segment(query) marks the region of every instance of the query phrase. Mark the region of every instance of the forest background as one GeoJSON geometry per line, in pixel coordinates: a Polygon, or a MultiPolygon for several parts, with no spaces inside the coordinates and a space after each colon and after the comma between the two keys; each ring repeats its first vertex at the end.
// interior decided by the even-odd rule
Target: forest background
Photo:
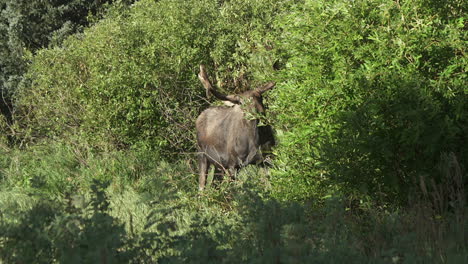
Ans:
{"type": "Polygon", "coordinates": [[[467,6],[463,0],[331,0],[119,0],[111,1],[58,0],[28,1],[0,0],[0,263],[358,263],[468,263],[468,224],[466,196],[468,157],[467,6]],[[265,167],[249,166],[242,169],[237,180],[198,192],[194,121],[199,113],[211,104],[197,78],[199,64],[205,64],[218,87],[226,93],[239,93],[268,81],[276,81],[276,87],[265,96],[268,111],[265,122],[274,126],[277,143],[265,167]]]}

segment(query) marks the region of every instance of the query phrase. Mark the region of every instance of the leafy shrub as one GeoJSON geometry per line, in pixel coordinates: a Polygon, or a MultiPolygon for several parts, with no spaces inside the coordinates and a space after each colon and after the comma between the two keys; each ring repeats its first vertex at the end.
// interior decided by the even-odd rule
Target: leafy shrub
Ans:
{"type": "Polygon", "coordinates": [[[319,198],[337,190],[394,202],[405,202],[415,181],[420,176],[434,175],[434,167],[442,153],[455,152],[463,164],[467,164],[467,154],[462,142],[466,142],[466,111],[467,105],[464,48],[462,40],[466,34],[460,5],[458,1],[450,1],[453,8],[450,16],[442,16],[429,1],[406,1],[402,3],[376,0],[372,1],[355,1],[351,5],[341,1],[307,1],[277,23],[284,37],[279,39],[279,51],[285,59],[285,67],[279,74],[282,89],[276,89],[273,110],[278,113],[276,123],[280,129],[280,144],[276,151],[279,157],[278,168],[274,174],[274,185],[280,198],[287,199],[305,199],[312,196],[319,198]]]}
{"type": "Polygon", "coordinates": [[[180,2],[168,2],[140,1],[130,11],[107,18],[85,32],[66,41],[62,47],[39,52],[31,68],[30,76],[33,82],[31,89],[23,90],[19,104],[32,109],[24,109],[30,119],[26,125],[35,136],[47,136],[61,139],[77,137],[99,147],[121,147],[142,142],[149,146],[167,146],[171,140],[172,146],[186,147],[187,140],[177,144],[184,137],[192,138],[184,122],[178,122],[186,115],[193,116],[192,112],[197,111],[197,95],[201,93],[193,71],[206,53],[211,35],[202,33],[209,25],[215,6],[207,1],[205,5],[184,4],[180,2]],[[179,127],[175,130],[169,123],[179,127]]]}
{"type": "Polygon", "coordinates": [[[201,108],[205,106],[204,92],[196,76],[199,64],[204,63],[215,69],[217,82],[226,90],[245,89],[253,83],[264,81],[265,76],[259,76],[256,81],[250,72],[259,70],[265,66],[265,62],[251,57],[257,49],[264,50],[268,38],[261,34],[268,31],[274,15],[280,4],[275,1],[206,1],[140,1],[124,12],[110,12],[108,16],[82,34],[69,38],[62,46],[40,51],[34,58],[29,73],[31,84],[24,87],[18,97],[18,133],[29,142],[49,138],[79,142],[86,142],[101,149],[112,148],[125,148],[136,145],[162,150],[167,154],[176,151],[194,150],[194,121],[201,108]]]}
{"type": "Polygon", "coordinates": [[[21,2],[17,1],[3,0],[0,3],[0,66],[0,89],[1,95],[0,112],[7,120],[11,126],[12,115],[15,110],[14,101],[14,96],[22,82],[25,80],[24,75],[28,69],[31,58],[38,50],[52,46],[59,46],[65,38],[77,32],[81,32],[93,20],[98,20],[111,3],[122,7],[130,5],[134,0],[121,0],[117,1],[111,0],[100,1],[64,0],[66,1],[44,0],[39,1],[35,0],[21,2]]]}

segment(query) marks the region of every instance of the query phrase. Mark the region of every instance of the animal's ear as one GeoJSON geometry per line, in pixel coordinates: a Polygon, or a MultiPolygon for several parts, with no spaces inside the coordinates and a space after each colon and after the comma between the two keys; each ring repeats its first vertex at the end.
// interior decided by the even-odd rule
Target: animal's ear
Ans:
{"type": "Polygon", "coordinates": [[[225,95],[219,92],[212,86],[210,82],[204,65],[200,65],[200,71],[198,75],[198,77],[204,87],[205,87],[206,91],[207,97],[209,97],[209,93],[211,93],[217,98],[224,101],[229,101],[235,104],[239,104],[240,102],[240,98],[236,95],[225,95]]]}
{"type": "Polygon", "coordinates": [[[264,85],[257,88],[256,89],[255,91],[259,93],[260,94],[261,94],[267,91],[272,89],[273,87],[274,89],[275,83],[276,82],[269,82],[265,84],[264,85]]]}

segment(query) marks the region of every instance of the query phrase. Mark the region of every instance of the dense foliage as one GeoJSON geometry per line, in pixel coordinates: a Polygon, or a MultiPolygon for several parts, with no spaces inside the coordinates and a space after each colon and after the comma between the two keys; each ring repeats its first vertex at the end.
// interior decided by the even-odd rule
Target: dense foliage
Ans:
{"type": "Polygon", "coordinates": [[[1,97],[0,106],[0,113],[9,120],[14,108],[12,101],[14,94],[23,80],[32,56],[36,51],[46,47],[60,45],[65,38],[73,34],[82,30],[85,26],[89,25],[89,19],[96,15],[96,20],[109,3],[118,2],[119,5],[123,4],[127,5],[133,2],[132,0],[117,1],[109,0],[102,1],[98,0],[89,1],[81,0],[31,0],[27,1],[21,0],[0,0],[0,93],[1,97]]]}
{"type": "Polygon", "coordinates": [[[344,183],[347,191],[355,190],[362,195],[369,195],[376,199],[406,200],[409,189],[422,177],[440,180],[437,168],[442,154],[451,152],[458,156],[463,164],[468,164],[467,140],[468,118],[466,39],[467,35],[461,2],[452,0],[452,9],[445,14],[438,8],[446,5],[428,1],[356,1],[350,6],[343,1],[306,1],[306,5],[300,5],[280,19],[278,23],[282,33],[278,41],[287,62],[280,74],[283,85],[277,91],[274,110],[278,113],[276,125],[285,132],[277,152],[283,165],[278,172],[279,187],[287,193],[285,197],[309,197],[324,189],[336,189],[331,184],[344,183]]]}
{"type": "Polygon", "coordinates": [[[468,105],[466,41],[467,37],[466,4],[461,0],[436,1],[428,0],[387,1],[383,0],[222,0],[60,1],[0,1],[0,75],[0,87],[8,99],[1,103],[15,108],[14,114],[8,122],[0,121],[0,262],[14,263],[336,263],[468,263],[467,232],[468,105]],[[206,65],[213,81],[225,93],[243,92],[267,81],[276,81],[276,88],[264,95],[268,113],[262,121],[275,127],[277,141],[269,167],[248,166],[241,169],[236,181],[225,181],[216,186],[209,185],[204,192],[197,192],[197,173],[194,122],[198,114],[211,104],[197,78],[200,63],[206,65]]]}
{"type": "Polygon", "coordinates": [[[268,30],[262,26],[256,15],[267,16],[277,4],[268,2],[234,1],[225,3],[222,7],[215,1],[192,2],[172,1],[140,1],[128,12],[117,11],[80,35],[68,39],[63,46],[41,51],[35,58],[29,73],[32,83],[31,87],[23,90],[18,103],[22,110],[19,114],[24,120],[19,124],[27,128],[21,131],[34,138],[48,137],[66,139],[79,134],[81,140],[96,146],[108,146],[120,148],[138,144],[161,150],[193,150],[193,122],[201,107],[206,105],[202,89],[197,81],[196,72],[200,63],[209,64],[217,74],[217,82],[228,91],[250,84],[250,71],[247,67],[248,52],[255,47],[255,40],[245,43],[238,42],[239,38],[250,37],[246,25],[253,28],[257,34],[268,30]],[[241,5],[243,10],[237,10],[241,5]]]}

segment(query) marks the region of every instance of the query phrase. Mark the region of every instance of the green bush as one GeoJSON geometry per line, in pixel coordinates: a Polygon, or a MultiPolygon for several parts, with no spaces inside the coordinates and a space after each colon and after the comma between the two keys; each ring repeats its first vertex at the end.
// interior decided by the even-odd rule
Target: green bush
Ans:
{"type": "Polygon", "coordinates": [[[264,54],[271,34],[267,34],[274,16],[283,4],[272,1],[205,1],[140,1],[127,11],[109,12],[108,16],[81,34],[69,38],[62,46],[40,51],[34,58],[28,75],[32,85],[25,85],[19,94],[17,104],[21,111],[17,112],[18,129],[17,136],[25,138],[26,142],[41,140],[47,138],[87,143],[100,148],[125,148],[136,145],[162,150],[167,154],[176,151],[194,150],[194,119],[206,104],[205,93],[196,76],[199,64],[203,63],[209,65],[217,82],[225,90],[246,89],[269,78],[264,72],[272,70],[269,60],[253,53],[264,54]]]}
{"type": "MultiPolygon", "coordinates": [[[[51,0],[40,0],[22,1],[0,0],[0,91],[1,95],[0,112],[11,126],[13,114],[16,110],[14,104],[14,97],[21,84],[25,80],[24,76],[28,69],[31,58],[38,50],[52,46],[59,46],[66,37],[81,31],[103,15],[111,4],[124,8],[129,6],[134,0],[94,0],[90,1],[76,0],[65,0],[61,1],[51,0]]],[[[9,132],[7,129],[1,132],[9,132]]]]}
{"type": "Polygon", "coordinates": [[[187,148],[188,140],[193,138],[187,126],[187,116],[192,117],[199,107],[197,96],[202,92],[196,80],[195,70],[200,62],[206,57],[211,39],[209,28],[212,21],[215,6],[212,2],[198,3],[140,1],[129,11],[122,14],[115,12],[81,34],[66,40],[63,46],[39,52],[34,59],[29,75],[32,80],[32,86],[23,89],[18,102],[27,118],[27,123],[22,123],[33,137],[49,137],[62,139],[77,137],[97,147],[123,147],[139,143],[153,147],[164,146],[187,148]]]}
{"type": "Polygon", "coordinates": [[[439,11],[442,6],[432,1],[405,1],[404,3],[373,0],[369,1],[356,1],[348,5],[346,1],[307,1],[276,22],[283,33],[278,42],[278,52],[284,59],[284,69],[277,74],[282,81],[275,90],[273,111],[277,113],[275,125],[279,128],[278,167],[274,174],[273,184],[282,199],[296,199],[319,198],[339,190],[349,194],[355,193],[361,199],[367,196],[384,201],[406,202],[411,189],[420,177],[439,177],[435,169],[442,153],[454,152],[466,168],[468,158],[465,146],[466,140],[468,98],[466,87],[466,48],[463,41],[466,35],[462,4],[458,1],[450,1],[451,10],[447,15],[439,11]]]}

